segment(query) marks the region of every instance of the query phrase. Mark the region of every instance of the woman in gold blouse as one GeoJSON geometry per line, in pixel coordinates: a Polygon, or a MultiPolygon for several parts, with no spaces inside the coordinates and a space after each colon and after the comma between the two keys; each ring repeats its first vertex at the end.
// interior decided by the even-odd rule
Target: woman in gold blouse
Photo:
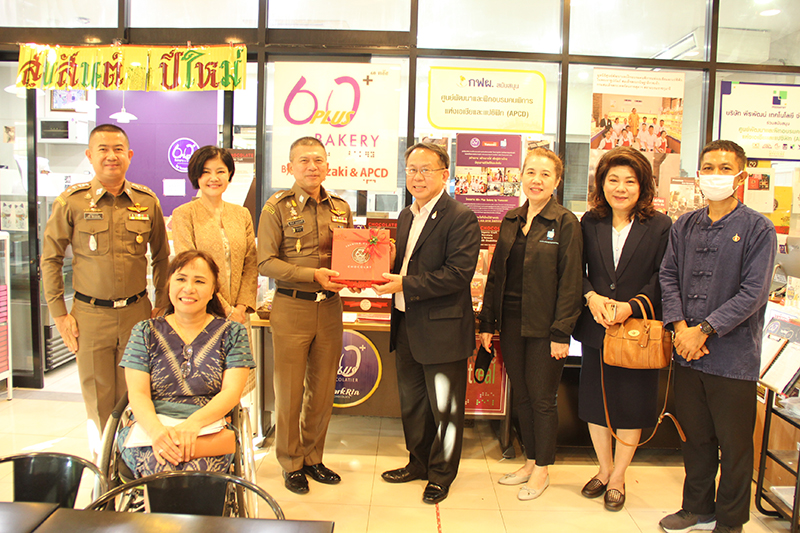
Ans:
{"type": "Polygon", "coordinates": [[[222,196],[234,175],[234,161],[227,149],[210,146],[206,146],[194,151],[188,166],[188,177],[193,187],[201,191],[200,197],[175,209],[172,216],[172,231],[175,254],[194,249],[208,252],[220,267],[219,284],[219,296],[228,318],[245,325],[248,314],[255,311],[257,287],[257,258],[252,217],[246,208],[223,201],[222,196]]]}

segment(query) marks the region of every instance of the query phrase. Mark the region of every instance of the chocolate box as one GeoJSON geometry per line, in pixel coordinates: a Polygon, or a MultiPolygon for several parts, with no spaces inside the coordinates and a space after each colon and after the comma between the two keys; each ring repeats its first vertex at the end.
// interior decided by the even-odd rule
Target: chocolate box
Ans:
{"type": "Polygon", "coordinates": [[[332,255],[332,264],[331,269],[338,272],[339,276],[331,280],[352,287],[368,287],[388,282],[382,275],[390,271],[390,242],[389,231],[385,229],[360,229],[338,228],[333,232],[332,255]]]}

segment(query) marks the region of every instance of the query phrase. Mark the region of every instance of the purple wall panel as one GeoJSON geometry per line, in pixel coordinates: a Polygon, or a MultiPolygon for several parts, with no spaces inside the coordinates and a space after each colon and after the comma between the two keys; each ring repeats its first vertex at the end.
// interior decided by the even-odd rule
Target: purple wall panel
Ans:
{"type": "MultiPolygon", "coordinates": [[[[171,93],[128,91],[125,95],[125,106],[127,111],[137,116],[138,120],[125,124],[118,124],[128,134],[134,154],[127,176],[127,180],[148,186],[158,195],[165,216],[170,216],[174,208],[190,200],[195,193],[185,174],[172,168],[168,160],[168,150],[173,141],[182,137],[191,138],[201,146],[217,143],[217,93],[212,91],[171,93]],[[163,179],[186,179],[186,197],[163,197],[163,179]]],[[[117,124],[108,116],[120,110],[122,103],[122,91],[97,91],[97,124],[108,123],[117,124]]]]}

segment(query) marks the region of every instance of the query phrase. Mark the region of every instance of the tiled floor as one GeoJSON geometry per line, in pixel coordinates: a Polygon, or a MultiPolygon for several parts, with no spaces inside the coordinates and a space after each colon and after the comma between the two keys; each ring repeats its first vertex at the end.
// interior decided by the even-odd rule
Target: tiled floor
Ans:
{"type": "MultiPolygon", "coordinates": [[[[421,503],[424,480],[395,486],[382,482],[380,472],[406,464],[406,456],[400,420],[365,417],[335,416],[331,423],[326,445],[325,464],[341,474],[344,481],[335,487],[311,483],[311,492],[303,497],[285,490],[270,441],[256,453],[259,484],[277,499],[289,519],[333,520],[336,533],[443,532],[447,533],[476,532],[486,533],[517,532],[657,532],[659,518],[680,508],[683,473],[679,455],[644,450],[639,453],[627,476],[627,501],[624,511],[613,513],[603,510],[602,498],[589,500],[580,496],[580,487],[597,472],[593,456],[587,450],[560,450],[557,464],[551,468],[551,485],[539,500],[527,502],[516,500],[517,488],[500,486],[496,482],[502,474],[517,469],[521,459],[505,460],[488,424],[480,421],[465,430],[465,442],[460,471],[448,498],[436,507],[421,503]]],[[[85,414],[78,390],[77,372],[73,364],[47,375],[44,391],[16,389],[13,401],[0,400],[0,426],[4,428],[0,444],[0,456],[19,452],[45,450],[66,452],[89,457],[85,425],[85,414]]],[[[752,507],[751,519],[744,529],[750,533],[789,530],[788,523],[763,516],[752,507]]],[[[0,502],[12,499],[11,468],[0,464],[0,502]]],[[[91,495],[82,493],[80,500],[88,503],[91,495]]]]}

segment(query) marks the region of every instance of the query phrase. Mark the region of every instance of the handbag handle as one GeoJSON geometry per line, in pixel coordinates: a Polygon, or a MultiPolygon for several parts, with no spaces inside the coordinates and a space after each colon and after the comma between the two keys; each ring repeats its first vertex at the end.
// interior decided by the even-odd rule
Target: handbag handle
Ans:
{"type": "Polygon", "coordinates": [[[649,306],[650,312],[650,319],[655,320],[655,315],[654,308],[652,303],[648,296],[642,293],[636,295],[633,299],[635,299],[642,309],[643,316],[646,320],[648,318],[644,308],[642,306],[639,297],[643,298],[649,306]]]}

